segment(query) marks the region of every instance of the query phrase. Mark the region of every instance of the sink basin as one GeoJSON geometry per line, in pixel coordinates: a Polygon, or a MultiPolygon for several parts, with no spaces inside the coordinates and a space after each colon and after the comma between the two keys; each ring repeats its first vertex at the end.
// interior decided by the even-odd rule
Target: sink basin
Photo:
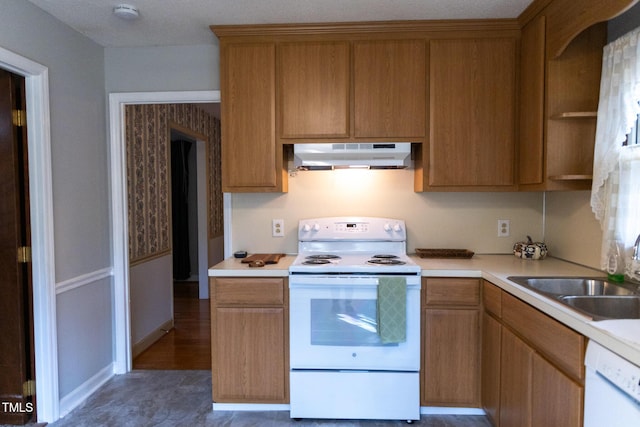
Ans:
{"type": "Polygon", "coordinates": [[[508,279],[525,287],[538,292],[556,297],[561,296],[605,296],[609,295],[613,296],[634,295],[634,291],[619,284],[609,282],[603,278],[567,277],[508,277],[508,279]]]}
{"type": "Polygon", "coordinates": [[[581,312],[590,316],[595,320],[614,319],[640,319],[640,296],[565,296],[558,298],[561,302],[581,312]]]}

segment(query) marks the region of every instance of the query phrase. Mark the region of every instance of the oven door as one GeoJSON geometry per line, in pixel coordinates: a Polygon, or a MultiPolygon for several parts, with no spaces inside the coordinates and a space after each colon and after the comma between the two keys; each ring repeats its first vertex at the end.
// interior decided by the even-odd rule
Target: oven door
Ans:
{"type": "Polygon", "coordinates": [[[290,275],[289,281],[290,293],[290,359],[291,369],[337,369],[419,371],[420,360],[420,276],[406,276],[407,284],[407,300],[406,341],[398,344],[382,344],[377,332],[376,316],[378,276],[326,276],[290,275]]]}

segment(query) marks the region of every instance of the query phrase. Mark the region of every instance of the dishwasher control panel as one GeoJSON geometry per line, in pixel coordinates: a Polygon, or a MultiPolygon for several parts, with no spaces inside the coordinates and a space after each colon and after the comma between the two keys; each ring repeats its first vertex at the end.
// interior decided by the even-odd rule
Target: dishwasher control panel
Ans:
{"type": "Polygon", "coordinates": [[[640,403],[640,368],[618,355],[606,349],[593,341],[590,341],[588,345],[585,360],[585,366],[594,370],[628,395],[640,403]]]}

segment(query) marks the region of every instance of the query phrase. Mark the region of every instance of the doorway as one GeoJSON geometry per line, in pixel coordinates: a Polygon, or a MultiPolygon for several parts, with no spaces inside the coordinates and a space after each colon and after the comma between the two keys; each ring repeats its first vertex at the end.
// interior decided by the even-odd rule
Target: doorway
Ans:
{"type": "Polygon", "coordinates": [[[29,190],[28,145],[27,139],[25,83],[24,77],[0,69],[0,186],[3,197],[0,202],[0,292],[3,296],[0,305],[0,350],[0,399],[2,403],[0,410],[0,423],[23,424],[30,420],[35,412],[34,386],[35,368],[33,325],[33,294],[31,264],[31,240],[29,190]]]}
{"type": "Polygon", "coordinates": [[[171,136],[172,214],[173,270],[174,288],[178,282],[197,282],[196,295],[203,300],[208,298],[208,282],[207,271],[210,260],[220,258],[216,253],[209,257],[207,205],[208,196],[207,189],[207,155],[206,136],[198,134],[173,123],[170,130],[171,136]],[[184,189],[183,200],[178,200],[181,196],[179,189],[184,189]]]}
{"type": "Polygon", "coordinates": [[[34,343],[35,369],[38,374],[38,381],[36,385],[36,401],[38,409],[38,421],[51,421],[59,418],[57,340],[56,317],[55,307],[56,297],[55,289],[51,284],[55,283],[52,177],[51,170],[50,127],[48,75],[48,68],[38,63],[0,47],[0,68],[24,77],[26,89],[27,130],[29,137],[29,178],[32,261],[31,265],[33,288],[34,343]]]}
{"type": "MultiPolygon", "coordinates": [[[[208,199],[207,184],[207,142],[209,138],[171,122],[170,129],[171,220],[172,238],[172,277],[166,279],[172,280],[172,311],[173,327],[139,354],[134,353],[133,369],[172,370],[202,370],[210,369],[211,364],[210,347],[210,322],[207,268],[208,262],[208,227],[207,203],[208,199]]],[[[132,322],[135,326],[137,313],[132,311],[132,322]]]]}
{"type": "MultiPolygon", "coordinates": [[[[132,364],[131,317],[129,296],[130,292],[128,243],[126,163],[124,130],[125,120],[125,109],[126,105],[147,104],[159,104],[192,103],[203,104],[220,102],[220,91],[205,91],[203,92],[165,92],[143,93],[113,93],[109,95],[110,123],[110,156],[112,199],[112,215],[113,225],[112,230],[113,254],[114,296],[115,305],[114,310],[115,322],[114,326],[115,340],[115,373],[125,373],[131,370],[132,364]]],[[[224,256],[230,247],[230,195],[223,195],[224,203],[224,256]]]]}

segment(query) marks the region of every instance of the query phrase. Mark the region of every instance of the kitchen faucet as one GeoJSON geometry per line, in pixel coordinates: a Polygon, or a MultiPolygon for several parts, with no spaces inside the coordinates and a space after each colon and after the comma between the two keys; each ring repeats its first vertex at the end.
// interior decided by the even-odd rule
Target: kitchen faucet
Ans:
{"type": "MultiPolygon", "coordinates": [[[[631,277],[630,278],[632,282],[637,283],[640,276],[640,269],[636,269],[640,260],[640,234],[639,234],[634,244],[634,247],[632,259],[631,277]]],[[[640,286],[639,291],[640,293],[640,286]]]]}

